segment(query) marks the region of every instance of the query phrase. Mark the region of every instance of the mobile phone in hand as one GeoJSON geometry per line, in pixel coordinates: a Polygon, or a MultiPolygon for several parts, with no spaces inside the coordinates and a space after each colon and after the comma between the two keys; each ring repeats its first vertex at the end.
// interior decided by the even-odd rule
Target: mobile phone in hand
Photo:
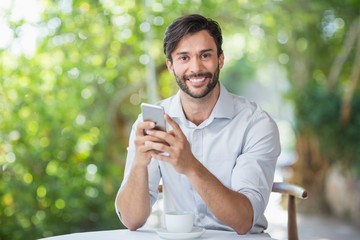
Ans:
{"type": "Polygon", "coordinates": [[[166,123],[164,119],[164,110],[162,106],[154,105],[146,103],[142,103],[141,106],[142,111],[143,121],[151,121],[155,123],[155,125],[154,129],[164,131],[166,131],[166,123]]]}

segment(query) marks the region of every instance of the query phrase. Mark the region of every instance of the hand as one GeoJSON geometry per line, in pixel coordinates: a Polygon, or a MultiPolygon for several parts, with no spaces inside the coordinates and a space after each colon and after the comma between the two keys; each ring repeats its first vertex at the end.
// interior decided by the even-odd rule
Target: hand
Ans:
{"type": "MultiPolygon", "coordinates": [[[[147,134],[150,128],[151,129],[155,127],[155,123],[148,121],[143,121],[145,122],[140,122],[137,126],[135,140],[135,146],[136,150],[135,155],[135,163],[139,166],[143,166],[145,167],[149,165],[151,160],[152,154],[159,153],[157,151],[145,144],[147,142],[158,142],[162,141],[162,140],[154,136],[147,134]]],[[[157,130],[152,130],[155,131],[157,130]]]]}
{"type": "Polygon", "coordinates": [[[151,152],[151,156],[159,160],[170,163],[178,172],[186,175],[190,173],[199,162],[195,158],[191,151],[190,145],[186,137],[183,133],[178,124],[173,120],[165,113],[164,118],[172,127],[174,129],[168,132],[150,130],[148,133],[150,137],[151,136],[162,141],[163,142],[146,141],[145,144],[148,148],[155,150],[151,152]],[[162,153],[168,153],[166,154],[160,154],[162,153]]]}

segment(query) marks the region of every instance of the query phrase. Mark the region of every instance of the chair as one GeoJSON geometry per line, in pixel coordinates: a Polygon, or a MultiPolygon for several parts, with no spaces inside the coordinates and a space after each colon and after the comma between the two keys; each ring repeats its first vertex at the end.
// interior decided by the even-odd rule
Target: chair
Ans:
{"type": "MultiPolygon", "coordinates": [[[[284,195],[288,195],[287,209],[288,215],[288,221],[287,225],[288,237],[289,240],[298,240],[298,233],[296,215],[296,211],[295,198],[304,199],[306,199],[308,195],[306,190],[301,187],[297,185],[284,182],[274,182],[272,188],[272,192],[280,193],[284,195]]],[[[163,190],[161,185],[158,186],[158,191],[161,193],[163,190]]]]}
{"type": "Polygon", "coordinates": [[[272,188],[272,192],[275,192],[280,193],[284,195],[288,195],[287,209],[288,215],[288,221],[287,225],[288,237],[289,240],[298,240],[298,231],[297,226],[296,211],[295,198],[304,199],[306,199],[308,195],[306,190],[301,187],[297,185],[283,182],[274,182],[272,188]]]}

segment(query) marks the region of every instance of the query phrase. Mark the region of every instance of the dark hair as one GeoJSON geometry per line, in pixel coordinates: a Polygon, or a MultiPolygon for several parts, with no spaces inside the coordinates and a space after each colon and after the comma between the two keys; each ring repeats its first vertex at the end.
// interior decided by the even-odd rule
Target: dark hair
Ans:
{"type": "Polygon", "coordinates": [[[186,15],[181,17],[174,20],[171,25],[169,25],[165,33],[164,41],[163,46],[166,57],[171,61],[172,61],[171,55],[174,50],[179,42],[185,35],[189,34],[193,34],[203,30],[207,30],[214,40],[217,47],[218,57],[223,53],[222,46],[222,34],[221,29],[218,23],[210,18],[206,18],[198,14],[192,14],[190,15],[186,15]]]}

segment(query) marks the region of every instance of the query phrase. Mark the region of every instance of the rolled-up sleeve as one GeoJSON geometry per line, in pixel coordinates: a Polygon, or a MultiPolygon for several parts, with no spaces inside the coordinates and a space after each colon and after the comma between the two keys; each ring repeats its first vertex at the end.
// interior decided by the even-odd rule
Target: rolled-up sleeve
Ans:
{"type": "Polygon", "coordinates": [[[276,163],[276,162],[281,150],[278,128],[274,121],[264,112],[262,111],[254,115],[247,128],[246,139],[241,155],[237,159],[233,172],[231,181],[233,189],[244,194],[248,198],[252,205],[254,214],[253,219],[253,229],[255,232],[258,224],[260,229],[263,229],[267,227],[267,223],[263,215],[268,202],[272,187],[276,163]]]}

